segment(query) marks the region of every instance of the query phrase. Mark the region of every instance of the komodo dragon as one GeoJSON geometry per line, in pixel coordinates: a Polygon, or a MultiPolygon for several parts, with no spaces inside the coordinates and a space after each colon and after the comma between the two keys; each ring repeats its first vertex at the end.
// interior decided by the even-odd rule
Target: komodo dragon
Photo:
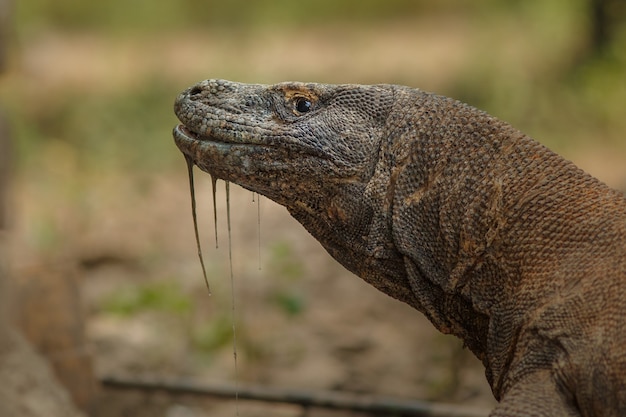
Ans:
{"type": "Polygon", "coordinates": [[[244,84],[220,80],[205,80],[179,94],[174,109],[182,124],[173,129],[175,141],[180,150],[205,172],[263,195],[284,206],[337,261],[379,290],[420,310],[441,332],[455,334],[483,362],[493,394],[500,401],[490,416],[626,416],[626,200],[620,192],[613,190],[511,126],[479,110],[449,98],[397,85],[337,85],[294,83],[271,85],[244,84]]]}

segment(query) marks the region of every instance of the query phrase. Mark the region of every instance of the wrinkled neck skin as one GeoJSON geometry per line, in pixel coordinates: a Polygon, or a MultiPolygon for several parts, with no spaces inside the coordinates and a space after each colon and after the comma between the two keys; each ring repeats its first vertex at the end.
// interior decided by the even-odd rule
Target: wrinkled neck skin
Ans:
{"type": "Polygon", "coordinates": [[[388,124],[392,130],[380,153],[379,166],[387,168],[376,173],[370,184],[386,183],[384,198],[377,204],[384,209],[380,223],[373,222],[371,230],[378,230],[390,259],[402,259],[404,272],[387,278],[409,284],[413,298],[405,301],[425,314],[440,331],[458,336],[486,367],[486,375],[496,398],[500,398],[509,386],[525,373],[534,359],[551,370],[562,352],[560,334],[539,340],[546,345],[523,351],[529,340],[537,342],[536,332],[550,333],[560,314],[595,315],[597,303],[574,313],[570,306],[563,308],[570,296],[574,301],[580,285],[595,287],[595,278],[620,281],[620,268],[614,260],[623,258],[623,242],[626,237],[626,206],[623,196],[512,127],[483,112],[451,99],[399,87],[388,124]],[[603,256],[586,253],[586,244],[597,249],[603,256]]]}
{"type": "MultiPolygon", "coordinates": [[[[474,210],[472,221],[496,222],[493,212],[497,207],[485,205],[482,200],[476,201],[473,207],[463,207],[452,204],[441,204],[441,199],[447,202],[477,200],[472,194],[479,190],[449,185],[460,180],[455,164],[466,163],[466,148],[447,132],[456,129],[441,118],[446,114],[437,110],[442,98],[411,89],[395,88],[394,105],[382,134],[373,172],[370,177],[360,182],[339,184],[321,200],[324,205],[315,211],[302,202],[285,204],[290,212],[326,249],[332,256],[348,269],[378,289],[424,313],[440,331],[461,337],[469,348],[484,362],[489,321],[485,313],[471,310],[471,295],[457,293],[451,280],[468,280],[487,243],[475,243],[483,246],[469,249],[472,253],[463,253],[457,234],[477,227],[466,223],[465,210],[474,210]],[[436,210],[437,216],[421,215],[436,210]],[[442,149],[441,155],[432,149],[442,149]]],[[[465,126],[459,125],[455,128],[462,132],[465,126]]],[[[489,170],[481,164],[477,170],[489,170]]],[[[459,139],[471,142],[474,138],[459,139]]],[[[480,144],[488,148],[492,144],[480,144]]]]}
{"type": "Polygon", "coordinates": [[[378,289],[424,313],[439,331],[458,336],[483,363],[496,398],[500,398],[515,373],[510,372],[520,354],[517,346],[542,306],[551,302],[560,288],[569,286],[570,271],[554,272],[554,279],[534,275],[533,266],[541,252],[528,252],[528,238],[545,236],[541,249],[555,253],[568,245],[562,240],[553,242],[552,226],[575,232],[567,213],[582,213],[581,201],[606,198],[600,194],[611,192],[606,187],[507,124],[471,107],[447,98],[399,87],[395,91],[394,103],[381,138],[371,176],[359,182],[338,184],[327,189],[315,210],[286,203],[290,212],[340,263],[378,289]],[[528,219],[524,216],[529,206],[540,216],[528,219]],[[520,286],[525,288],[523,301],[518,300],[520,286]],[[561,200],[561,204],[552,204],[552,195],[561,200]]]}
{"type": "MultiPolygon", "coordinates": [[[[454,107],[470,108],[456,101],[406,88],[395,87],[394,103],[381,138],[371,176],[361,182],[339,184],[319,200],[321,206],[314,210],[301,204],[286,204],[289,211],[325,248],[340,263],[378,289],[424,313],[440,331],[458,336],[487,365],[486,355],[489,326],[488,312],[475,310],[469,288],[463,286],[472,280],[484,251],[494,242],[498,220],[495,216],[502,198],[495,172],[498,164],[489,167],[492,157],[505,145],[492,139],[470,134],[454,113],[454,107]],[[466,187],[467,154],[472,147],[485,154],[483,164],[475,165],[476,176],[495,177],[482,189],[466,187]],[[440,110],[442,100],[452,106],[452,112],[440,110]]],[[[503,124],[481,112],[489,131],[501,130],[503,124]]],[[[512,141],[522,135],[510,128],[512,141]]]]}
{"type": "MultiPolygon", "coordinates": [[[[461,103],[412,89],[395,87],[395,100],[382,136],[371,176],[361,182],[338,185],[320,199],[321,206],[315,210],[300,204],[285,204],[290,212],[325,248],[342,265],[381,291],[423,312],[440,331],[458,336],[487,365],[486,355],[489,326],[489,313],[473,309],[472,295],[464,285],[472,280],[484,252],[494,239],[498,220],[495,216],[502,197],[496,179],[484,189],[467,188],[465,176],[469,148],[488,148],[483,162],[488,163],[504,144],[495,141],[484,143],[466,134],[466,127],[456,119],[456,114],[437,110],[444,105],[439,101],[466,109],[461,103]],[[462,246],[458,236],[465,234],[466,240],[462,246]],[[476,230],[483,234],[484,240],[474,235],[476,230]],[[464,201],[471,202],[466,205],[457,204],[464,201]]],[[[475,170],[488,177],[498,166],[475,165],[475,170]]],[[[503,124],[484,114],[489,130],[501,129],[503,124]]],[[[522,135],[510,128],[513,140],[522,135]]]]}
{"type": "Polygon", "coordinates": [[[395,248],[392,236],[391,217],[386,193],[389,171],[379,161],[376,172],[369,182],[361,182],[342,184],[334,188],[334,192],[327,193],[312,205],[301,201],[291,202],[286,206],[291,215],[297,220],[320,242],[330,255],[348,269],[381,291],[392,297],[416,307],[417,303],[406,275],[403,257],[395,248]]]}
{"type": "Polygon", "coordinates": [[[493,277],[504,276],[508,271],[500,271],[503,253],[497,253],[506,216],[504,183],[526,174],[520,171],[509,177],[504,173],[509,152],[514,152],[515,144],[524,136],[506,124],[480,111],[452,99],[431,94],[399,89],[393,114],[402,115],[402,119],[388,123],[395,127],[387,150],[385,166],[389,167],[386,205],[390,213],[390,233],[394,251],[402,258],[405,280],[409,283],[414,299],[411,305],[425,314],[439,331],[457,336],[485,365],[489,383],[502,376],[507,356],[513,348],[513,340],[507,340],[508,346],[504,346],[491,335],[494,324],[494,310],[483,307],[491,303],[507,306],[509,293],[504,280],[488,281],[493,277]]]}

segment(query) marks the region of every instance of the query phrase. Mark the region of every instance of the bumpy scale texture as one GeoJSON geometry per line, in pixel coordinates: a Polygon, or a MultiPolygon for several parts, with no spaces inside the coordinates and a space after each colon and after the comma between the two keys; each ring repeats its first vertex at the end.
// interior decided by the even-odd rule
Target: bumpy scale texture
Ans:
{"type": "Polygon", "coordinates": [[[410,305],[425,314],[440,331],[459,336],[486,367],[486,376],[499,403],[491,416],[626,416],[626,202],[625,197],[502,121],[458,101],[407,87],[388,85],[337,85],[286,83],[268,86],[207,79],[183,92],[176,100],[175,111],[182,124],[174,129],[175,143],[198,167],[216,177],[237,183],[282,204],[341,264],[383,292],[410,305]]]}

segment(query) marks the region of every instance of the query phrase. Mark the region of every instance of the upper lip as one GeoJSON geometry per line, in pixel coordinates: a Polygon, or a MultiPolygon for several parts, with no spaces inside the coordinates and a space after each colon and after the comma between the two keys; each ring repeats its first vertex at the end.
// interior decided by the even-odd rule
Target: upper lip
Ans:
{"type": "MultiPolygon", "coordinates": [[[[182,136],[189,139],[200,142],[204,141],[209,142],[219,143],[227,145],[235,145],[258,146],[270,148],[275,147],[277,144],[253,142],[234,142],[226,140],[222,140],[219,136],[199,134],[182,123],[175,127],[175,136],[182,136]]],[[[331,159],[329,155],[318,149],[300,147],[298,147],[300,151],[313,156],[324,159],[331,159]]]]}
{"type": "Polygon", "coordinates": [[[212,136],[199,134],[183,124],[179,124],[175,129],[178,135],[181,135],[196,141],[206,141],[219,142],[228,143],[228,142],[220,140],[217,138],[212,136]]]}
{"type": "Polygon", "coordinates": [[[180,133],[193,139],[200,140],[204,137],[203,136],[196,133],[183,124],[179,124],[176,129],[180,133]]]}
{"type": "Polygon", "coordinates": [[[190,140],[200,142],[208,142],[219,143],[227,145],[234,145],[239,144],[250,145],[247,143],[237,143],[221,139],[217,136],[199,134],[183,124],[180,124],[175,127],[174,132],[175,137],[183,137],[190,140]]]}

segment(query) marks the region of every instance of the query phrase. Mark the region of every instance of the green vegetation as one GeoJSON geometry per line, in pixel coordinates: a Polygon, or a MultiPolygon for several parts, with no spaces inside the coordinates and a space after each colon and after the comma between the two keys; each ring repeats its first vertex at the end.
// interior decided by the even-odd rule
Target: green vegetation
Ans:
{"type": "MultiPolygon", "coordinates": [[[[602,141],[620,144],[626,123],[621,110],[626,99],[626,31],[623,19],[615,19],[609,46],[602,55],[589,57],[589,1],[580,0],[518,1],[488,0],[473,2],[454,0],[435,2],[402,0],[378,1],[323,1],[308,3],[287,1],[205,1],[195,0],[151,2],[145,0],[100,2],[33,0],[28,2],[17,2],[16,28],[20,42],[25,44],[38,32],[55,31],[117,40],[122,46],[128,38],[143,39],[151,48],[150,37],[170,33],[172,38],[182,30],[207,31],[207,40],[239,38],[244,46],[261,30],[281,32],[297,46],[302,27],[344,25],[376,28],[386,21],[420,22],[430,15],[432,20],[453,15],[479,33],[480,43],[472,54],[475,58],[462,72],[449,79],[442,92],[451,95],[494,113],[544,141],[576,143],[601,133],[602,141]]],[[[171,107],[174,96],[181,86],[159,72],[158,63],[148,77],[119,90],[68,87],[36,98],[39,89],[17,83],[4,88],[3,100],[11,111],[18,141],[17,147],[21,161],[27,163],[43,142],[60,139],[76,147],[80,163],[91,169],[129,169],[162,167],[177,159],[168,133],[175,122],[171,107]]],[[[387,79],[388,82],[422,85],[419,79],[387,79]]],[[[246,78],[244,66],[232,69],[233,78],[246,78]]],[[[214,61],[224,61],[225,57],[215,55],[214,61]]],[[[418,54],[422,51],[402,51],[408,54],[418,54]]],[[[222,52],[229,55],[233,51],[228,47],[222,52]]]]}
{"type": "Polygon", "coordinates": [[[277,307],[288,316],[292,317],[301,314],[304,310],[306,306],[306,300],[298,284],[304,276],[305,270],[301,260],[297,258],[294,252],[289,245],[283,242],[280,242],[272,246],[270,251],[271,257],[265,270],[265,275],[272,280],[274,287],[269,297],[270,303],[277,307]]]}
{"type": "MultiPolygon", "coordinates": [[[[231,317],[224,315],[219,315],[194,327],[191,336],[191,344],[198,359],[202,362],[214,360],[216,353],[231,350],[233,349],[233,323],[231,317]]],[[[261,345],[250,337],[248,329],[244,323],[236,322],[237,358],[244,359],[249,363],[262,361],[266,353],[261,345]]]]}
{"type": "Polygon", "coordinates": [[[124,316],[128,316],[136,314],[143,311],[160,311],[177,314],[185,314],[190,313],[194,306],[190,297],[183,293],[179,285],[174,281],[161,281],[141,284],[130,284],[116,290],[102,301],[102,310],[108,313],[124,316]]]}
{"type": "Polygon", "coordinates": [[[162,81],[149,80],[136,86],[129,91],[97,92],[68,90],[58,95],[47,96],[39,101],[22,96],[16,91],[9,91],[16,99],[9,104],[15,115],[12,119],[17,139],[18,153],[21,161],[28,166],[35,162],[34,158],[51,142],[60,141],[70,145],[75,151],[75,157],[78,163],[77,169],[99,171],[106,169],[128,170],[147,169],[153,170],[174,159],[179,162],[170,137],[170,127],[174,125],[176,120],[172,113],[173,87],[162,81]],[[160,121],[168,121],[167,127],[160,121]]]}
{"type": "Polygon", "coordinates": [[[296,282],[301,279],[304,274],[304,265],[294,256],[294,252],[287,242],[278,242],[272,246],[270,251],[271,257],[268,263],[268,269],[270,274],[278,276],[289,282],[296,282]]]}
{"type": "MultiPolygon", "coordinates": [[[[207,40],[236,39],[234,46],[248,44],[260,31],[281,32],[297,46],[303,27],[342,25],[368,27],[375,31],[385,21],[417,22],[454,16],[478,34],[479,43],[471,54],[475,57],[462,71],[448,80],[441,92],[458,98],[493,113],[552,146],[579,143],[592,137],[606,143],[622,146],[626,122],[622,110],[626,97],[626,31],[623,16],[613,22],[609,47],[600,55],[588,54],[590,25],[589,0],[476,1],[448,0],[440,2],[393,0],[385,2],[324,0],[313,3],[294,2],[286,0],[236,1],[169,0],[156,3],[144,0],[100,2],[33,0],[28,2],[17,2],[16,26],[19,42],[25,45],[38,33],[59,32],[112,40],[122,46],[130,39],[143,39],[146,47],[154,48],[149,38],[169,33],[175,38],[180,31],[206,31],[207,40]]],[[[33,157],[51,141],[63,141],[75,147],[80,171],[161,169],[180,161],[172,145],[169,132],[175,121],[171,108],[175,93],[190,82],[179,84],[159,71],[159,64],[154,63],[152,73],[120,89],[96,88],[92,85],[72,86],[45,92],[21,79],[4,86],[2,100],[10,112],[16,135],[19,161],[28,169],[32,169],[33,157]]],[[[229,70],[233,78],[246,78],[246,64],[229,70]]],[[[419,79],[386,79],[392,83],[422,84],[419,79]]],[[[232,60],[232,56],[215,55],[213,61],[232,60]]],[[[232,48],[228,46],[219,53],[232,54],[232,48]]],[[[399,53],[418,54],[422,51],[404,51],[399,53]]]]}
{"type": "Polygon", "coordinates": [[[76,30],[97,30],[127,32],[138,32],[187,29],[194,28],[204,29],[217,27],[241,30],[276,24],[293,29],[303,25],[314,25],[349,21],[363,23],[397,18],[433,10],[457,10],[472,9],[463,1],[447,0],[435,2],[424,0],[389,0],[382,2],[375,0],[346,1],[320,0],[313,2],[296,2],[289,0],[260,0],[256,1],[242,0],[167,0],[156,2],[145,0],[124,1],[120,0],[92,3],[75,0],[32,0],[28,2],[18,2],[19,18],[35,27],[60,27],[76,30]]]}
{"type": "Polygon", "coordinates": [[[232,346],[233,340],[233,327],[232,318],[226,315],[222,315],[207,321],[194,329],[192,336],[192,343],[195,348],[201,352],[208,354],[229,346],[232,346]]]}

